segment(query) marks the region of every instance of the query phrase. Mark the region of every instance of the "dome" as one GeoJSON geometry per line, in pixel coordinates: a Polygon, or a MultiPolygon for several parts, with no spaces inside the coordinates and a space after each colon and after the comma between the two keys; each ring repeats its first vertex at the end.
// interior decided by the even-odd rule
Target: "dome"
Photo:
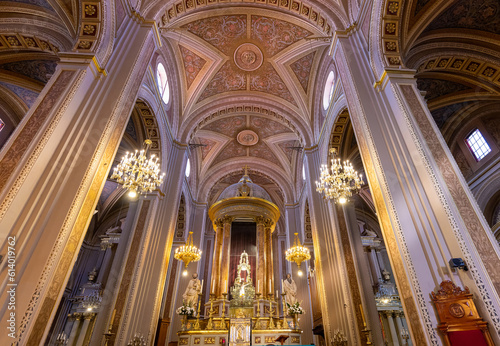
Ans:
{"type": "Polygon", "coordinates": [[[218,201],[228,198],[235,197],[251,197],[260,198],[272,202],[270,195],[263,188],[258,185],[254,184],[247,174],[245,174],[238,183],[233,184],[229,186],[222,192],[217,200],[218,201]]]}

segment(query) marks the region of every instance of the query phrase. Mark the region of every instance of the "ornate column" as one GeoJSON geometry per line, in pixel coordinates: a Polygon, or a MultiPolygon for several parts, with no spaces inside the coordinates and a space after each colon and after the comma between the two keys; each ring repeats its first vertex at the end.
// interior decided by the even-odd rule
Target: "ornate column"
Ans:
{"type": "Polygon", "coordinates": [[[68,345],[73,345],[77,337],[77,334],[80,323],[82,316],[82,314],[80,313],[73,313],[70,318],[74,319],[74,322],[72,326],[70,334],[68,338],[68,345]]]}
{"type": "MultiPolygon", "coordinates": [[[[351,265],[355,270],[349,270],[351,282],[350,286],[351,290],[355,287],[359,292],[360,304],[358,304],[358,310],[360,315],[357,319],[362,341],[364,339],[372,341],[374,345],[379,345],[383,344],[383,336],[379,327],[379,322],[378,313],[373,288],[370,281],[365,279],[370,276],[369,264],[364,252],[362,241],[355,212],[353,202],[343,206],[343,213],[339,213],[339,217],[344,217],[347,231],[343,240],[350,244],[350,251],[345,251],[345,257],[347,262],[351,262],[349,256],[352,256],[352,264],[347,263],[348,270],[351,265]],[[368,334],[371,334],[371,338],[368,338],[368,334]]],[[[342,229],[342,222],[339,223],[342,229]]]]}
{"type": "Polygon", "coordinates": [[[83,313],[83,318],[84,320],[79,334],[78,337],[76,345],[84,345],[85,338],[91,321],[92,319],[95,315],[94,313],[83,313]]]}
{"type": "Polygon", "coordinates": [[[224,223],[222,218],[218,218],[213,222],[215,234],[215,241],[214,248],[213,261],[211,275],[211,287],[210,291],[218,296],[220,291],[219,286],[220,288],[220,266],[222,249],[223,235],[223,227],[224,223]]]}
{"type": "MultiPolygon", "coordinates": [[[[16,277],[16,321],[19,344],[43,344],[77,255],[102,188],[121,139],[137,94],[155,47],[154,23],[142,22],[136,18],[127,17],[122,24],[123,29],[106,56],[105,66],[100,66],[98,57],[92,53],[64,52],[58,53],[61,59],[55,72],[24,119],[23,124],[16,129],[0,154],[0,228],[2,232],[0,243],[5,244],[0,253],[7,253],[6,236],[16,237],[16,265],[18,269],[16,277]]],[[[7,290],[7,280],[1,280],[0,285],[0,328],[6,330],[9,316],[7,290]]],[[[7,344],[13,341],[5,332],[0,337],[0,344],[7,344]]],[[[0,277],[7,278],[7,266],[2,266],[0,277]]],[[[103,24],[111,28],[111,24],[102,19],[103,24]]]]}
{"type": "Polygon", "coordinates": [[[266,279],[268,287],[268,292],[266,293],[271,293],[275,296],[274,283],[273,259],[272,248],[272,234],[274,222],[270,219],[266,218],[264,222],[265,249],[266,269],[266,279]]]}
{"type": "Polygon", "coordinates": [[[158,192],[147,195],[145,199],[140,201],[138,216],[135,222],[135,229],[130,244],[130,249],[123,270],[123,274],[114,306],[116,313],[113,323],[112,332],[116,334],[116,339],[112,336],[108,345],[122,345],[137,333],[146,336],[148,344],[152,342],[158,322],[162,295],[164,289],[175,229],[176,219],[187,158],[186,154],[187,146],[174,141],[169,155],[164,184],[162,188],[166,197],[160,198],[158,192]]]}
{"type": "Polygon", "coordinates": [[[394,346],[399,346],[399,340],[397,332],[395,326],[393,316],[393,312],[391,311],[386,311],[385,313],[388,320],[392,341],[394,346]]]}
{"type": "Polygon", "coordinates": [[[226,215],[223,219],[223,235],[222,244],[221,259],[220,272],[219,291],[216,297],[222,298],[222,293],[228,292],[228,288],[230,284],[228,281],[229,279],[230,250],[231,228],[231,224],[234,218],[226,215]]]}
{"type": "Polygon", "coordinates": [[[415,72],[411,70],[384,68],[385,61],[371,60],[363,34],[359,31],[354,30],[347,33],[338,33],[332,45],[333,57],[336,63],[350,112],[353,126],[394,274],[406,315],[413,317],[408,320],[411,337],[415,344],[435,344],[440,341],[435,326],[439,323],[427,295],[444,280],[451,280],[462,287],[467,286],[478,299],[478,308],[483,318],[489,322],[496,332],[491,334],[499,343],[500,321],[498,317],[500,310],[500,253],[491,232],[455,162],[416,85],[415,72]],[[448,264],[449,260],[456,257],[464,258],[470,272],[452,271],[448,264]],[[373,68],[379,69],[374,75],[373,68]]]}
{"type": "Polygon", "coordinates": [[[401,332],[403,330],[401,318],[403,315],[403,313],[398,311],[399,312],[395,312],[395,316],[397,329],[397,333],[398,339],[402,346],[406,342],[402,339],[401,332]]]}
{"type": "Polygon", "coordinates": [[[341,246],[342,242],[336,222],[336,212],[330,204],[325,203],[320,194],[315,191],[314,181],[318,179],[321,163],[318,147],[305,148],[306,174],[307,187],[309,198],[310,210],[312,214],[312,230],[314,247],[316,275],[318,287],[318,296],[320,300],[325,338],[328,343],[333,337],[336,329],[340,330],[352,344],[360,344],[360,340],[355,317],[356,308],[359,312],[359,307],[354,304],[349,290],[348,275],[344,260],[344,251],[341,246]]]}
{"type": "Polygon", "coordinates": [[[265,263],[266,263],[265,259],[265,228],[264,224],[265,220],[264,217],[258,216],[260,217],[256,217],[257,247],[257,257],[256,280],[257,280],[256,287],[258,291],[258,293],[262,293],[263,300],[268,291],[267,289],[265,263]]]}

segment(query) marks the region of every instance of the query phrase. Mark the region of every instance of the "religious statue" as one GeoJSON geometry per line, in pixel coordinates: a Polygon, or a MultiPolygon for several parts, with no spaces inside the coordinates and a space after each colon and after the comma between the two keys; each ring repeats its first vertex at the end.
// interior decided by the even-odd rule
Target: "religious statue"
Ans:
{"type": "Polygon", "coordinates": [[[248,255],[245,250],[243,252],[240,256],[240,262],[237,268],[238,275],[235,281],[237,283],[241,284],[245,283],[249,283],[249,280],[246,280],[251,278],[249,276],[251,267],[248,261],[248,255]]]}
{"type": "Polygon", "coordinates": [[[187,287],[183,295],[183,303],[187,305],[196,309],[197,305],[198,295],[201,291],[201,284],[197,273],[192,274],[192,278],[189,282],[187,287]]]}
{"type": "Polygon", "coordinates": [[[383,269],[381,275],[382,273],[382,277],[384,281],[385,282],[391,281],[390,280],[390,276],[391,278],[390,272],[389,272],[385,269],[383,269]]]}
{"type": "Polygon", "coordinates": [[[253,285],[251,277],[251,266],[249,262],[248,254],[244,250],[240,256],[240,260],[237,269],[237,275],[234,284],[231,288],[231,306],[236,306],[240,307],[247,306],[252,306],[255,293],[255,288],[253,285]]]}
{"type": "Polygon", "coordinates": [[[285,294],[286,292],[285,299],[286,303],[290,305],[296,304],[297,300],[296,296],[297,292],[297,287],[294,281],[291,276],[292,275],[288,273],[286,278],[283,282],[283,289],[285,294]]]}

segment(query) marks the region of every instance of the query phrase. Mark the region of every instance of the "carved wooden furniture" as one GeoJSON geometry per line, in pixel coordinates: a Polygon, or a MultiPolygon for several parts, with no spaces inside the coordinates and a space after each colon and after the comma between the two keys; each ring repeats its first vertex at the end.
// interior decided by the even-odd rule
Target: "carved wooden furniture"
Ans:
{"type": "Polygon", "coordinates": [[[437,328],[444,333],[444,339],[447,346],[464,346],[468,345],[483,346],[493,346],[494,344],[488,330],[487,323],[479,315],[472,298],[472,295],[467,287],[463,290],[450,281],[443,281],[440,285],[441,289],[437,293],[431,292],[431,297],[436,307],[440,322],[437,328]]]}

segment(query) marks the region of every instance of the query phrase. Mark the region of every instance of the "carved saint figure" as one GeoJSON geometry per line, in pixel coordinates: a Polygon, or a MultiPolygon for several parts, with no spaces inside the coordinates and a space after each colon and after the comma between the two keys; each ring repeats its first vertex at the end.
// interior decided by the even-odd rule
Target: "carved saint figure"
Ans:
{"type": "Polygon", "coordinates": [[[285,297],[286,304],[287,303],[291,305],[295,304],[297,301],[296,295],[297,293],[297,287],[294,281],[291,276],[292,275],[288,273],[286,278],[283,282],[283,289],[286,294],[285,297]]]}
{"type": "Polygon", "coordinates": [[[236,279],[236,283],[250,283],[250,269],[251,269],[246,251],[242,251],[244,252],[240,255],[240,262],[237,268],[238,275],[236,279]]]}
{"type": "Polygon", "coordinates": [[[190,280],[186,289],[183,295],[183,302],[187,305],[192,307],[196,309],[197,305],[198,295],[201,291],[201,284],[197,273],[194,273],[191,280],[190,280]]]}

